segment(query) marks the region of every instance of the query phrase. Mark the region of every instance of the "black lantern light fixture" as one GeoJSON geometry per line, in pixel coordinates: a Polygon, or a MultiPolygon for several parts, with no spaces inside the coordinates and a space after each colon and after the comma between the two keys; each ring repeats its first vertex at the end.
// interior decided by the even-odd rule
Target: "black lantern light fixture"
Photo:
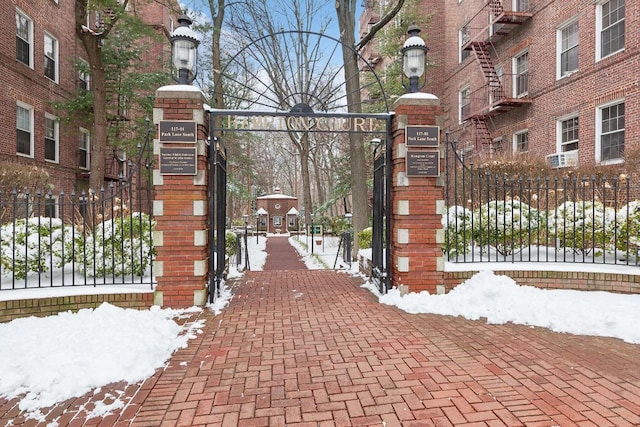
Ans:
{"type": "Polygon", "coordinates": [[[179,25],[171,34],[170,38],[172,49],[172,76],[174,80],[180,84],[189,85],[194,81],[197,74],[196,64],[197,62],[197,49],[200,42],[196,34],[190,27],[192,21],[187,15],[181,15],[178,19],[179,25]]]}
{"type": "Polygon", "coordinates": [[[401,51],[403,58],[403,74],[409,80],[407,85],[404,78],[402,83],[409,93],[417,92],[425,86],[426,82],[425,70],[426,66],[426,60],[428,49],[423,39],[419,36],[420,28],[414,24],[409,27],[407,32],[409,36],[406,40],[401,51]]]}

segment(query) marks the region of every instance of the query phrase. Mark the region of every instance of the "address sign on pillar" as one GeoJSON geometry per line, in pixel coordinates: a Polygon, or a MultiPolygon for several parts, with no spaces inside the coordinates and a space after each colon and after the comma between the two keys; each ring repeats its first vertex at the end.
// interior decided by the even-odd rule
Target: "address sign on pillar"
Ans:
{"type": "Polygon", "coordinates": [[[430,147],[435,148],[439,147],[439,140],[440,130],[439,126],[405,126],[405,142],[407,147],[430,147]]]}
{"type": "Polygon", "coordinates": [[[159,126],[159,142],[170,143],[197,143],[197,127],[195,121],[160,121],[159,126]]]}

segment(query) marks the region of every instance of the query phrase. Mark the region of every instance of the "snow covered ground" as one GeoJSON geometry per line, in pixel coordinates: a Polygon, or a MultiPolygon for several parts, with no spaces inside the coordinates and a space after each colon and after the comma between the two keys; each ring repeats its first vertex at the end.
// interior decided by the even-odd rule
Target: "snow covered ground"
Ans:
{"type": "MultiPolygon", "coordinates": [[[[21,396],[20,408],[35,418],[41,417],[40,409],[116,381],[138,382],[150,377],[156,369],[164,366],[176,350],[188,345],[189,338],[201,331],[202,323],[187,322],[182,325],[175,321],[202,309],[196,307],[186,310],[161,309],[157,307],[142,311],[118,308],[107,303],[96,309],[39,318],[18,319],[0,326],[0,396],[7,398],[21,396]]],[[[495,324],[514,323],[546,328],[564,333],[614,337],[640,345],[640,295],[623,295],[610,293],[563,290],[545,290],[519,285],[506,276],[497,276],[489,269],[477,274],[446,295],[410,294],[403,296],[395,289],[381,296],[369,282],[362,285],[378,296],[380,303],[396,306],[410,313],[430,313],[484,321],[495,324]]],[[[315,245],[313,257],[309,252],[311,241],[302,239],[289,238],[309,268],[337,268],[357,276],[357,265],[345,263],[338,255],[339,239],[327,239],[320,245],[315,245]]],[[[253,272],[261,270],[266,258],[264,236],[257,240],[249,239],[250,268],[253,272]]],[[[222,297],[205,309],[220,313],[234,296],[224,287],[222,297]]],[[[90,416],[101,416],[122,403],[117,399],[112,407],[97,407],[90,416]]],[[[38,290],[38,295],[44,297],[70,289],[56,288],[49,290],[38,290]]],[[[237,277],[243,274],[232,267],[229,277],[237,277]]],[[[104,291],[113,293],[113,288],[100,287],[104,291]]],[[[0,296],[6,298],[10,291],[0,296]]]]}

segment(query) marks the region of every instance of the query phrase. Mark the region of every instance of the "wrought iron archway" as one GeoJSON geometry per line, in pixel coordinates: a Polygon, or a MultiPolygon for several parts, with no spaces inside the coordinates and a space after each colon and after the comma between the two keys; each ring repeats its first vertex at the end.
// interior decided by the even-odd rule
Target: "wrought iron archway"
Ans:
{"type": "Polygon", "coordinates": [[[383,142],[376,145],[373,198],[373,235],[372,244],[373,278],[381,292],[386,292],[390,283],[389,267],[390,261],[390,208],[391,122],[392,118],[383,85],[372,64],[350,46],[346,46],[358,60],[357,76],[346,74],[342,53],[343,45],[340,40],[324,34],[308,31],[279,31],[258,38],[240,48],[225,64],[219,75],[225,89],[220,93],[213,92],[212,97],[223,97],[225,105],[234,104],[234,109],[209,109],[209,156],[211,164],[210,185],[210,242],[215,242],[216,264],[211,260],[209,271],[216,272],[210,279],[210,297],[219,291],[224,272],[226,196],[226,150],[224,146],[224,134],[230,132],[275,132],[300,133],[330,132],[369,135],[372,141],[383,142]],[[265,53],[270,44],[281,47],[294,40],[301,40],[303,35],[305,41],[316,38],[312,46],[327,52],[311,64],[299,62],[299,57],[287,53],[285,63],[271,63],[272,76],[265,72],[264,64],[272,60],[265,53]],[[347,83],[362,73],[367,73],[366,83],[358,85],[359,94],[374,94],[384,112],[374,113],[362,113],[362,105],[352,106],[348,104],[347,83]]]}

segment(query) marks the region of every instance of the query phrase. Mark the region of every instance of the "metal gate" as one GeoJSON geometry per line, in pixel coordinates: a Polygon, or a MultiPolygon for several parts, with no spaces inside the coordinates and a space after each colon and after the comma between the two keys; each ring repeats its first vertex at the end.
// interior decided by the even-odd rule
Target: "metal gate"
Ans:
{"type": "Polygon", "coordinates": [[[209,254],[209,271],[214,273],[209,275],[209,302],[212,303],[215,297],[220,296],[221,283],[225,276],[226,262],[225,258],[226,236],[226,201],[227,167],[226,149],[219,138],[211,137],[208,149],[208,156],[210,168],[209,179],[209,213],[210,217],[209,226],[209,242],[214,242],[213,246],[213,253],[209,254]]]}
{"type": "MultiPolygon", "coordinates": [[[[351,46],[346,46],[358,59],[358,67],[352,70],[335,64],[344,64],[344,47],[340,40],[327,35],[310,31],[280,31],[261,36],[240,48],[225,64],[216,78],[231,83],[235,89],[232,95],[226,93],[222,84],[212,96],[222,101],[220,106],[235,105],[235,109],[209,108],[209,135],[224,135],[227,139],[239,132],[285,132],[293,138],[314,133],[348,134],[356,140],[356,134],[367,135],[377,141],[374,191],[372,244],[373,250],[373,279],[383,293],[389,289],[390,229],[389,189],[391,180],[389,166],[392,116],[389,112],[384,86],[375,71],[375,66],[362,56],[351,46]],[[269,74],[268,70],[273,58],[263,58],[266,46],[279,46],[286,51],[294,44],[299,44],[302,39],[313,49],[304,49],[305,53],[320,51],[326,54],[310,59],[298,53],[286,56],[283,64],[277,64],[275,74],[269,74]],[[366,74],[366,80],[359,87],[359,93],[369,93],[380,105],[367,107],[377,112],[362,112],[366,103],[361,100],[351,104],[349,95],[354,90],[347,87],[346,82],[360,82],[360,74],[366,74]],[[260,49],[250,49],[257,44],[260,49]],[[266,72],[258,74],[258,69],[266,72]]],[[[211,176],[210,187],[214,193],[210,197],[211,224],[210,241],[215,242],[215,255],[210,263],[210,272],[215,272],[210,280],[210,295],[219,292],[224,273],[225,254],[226,174],[226,158],[224,148],[218,140],[210,145],[211,176]]],[[[353,144],[362,144],[364,140],[357,140],[353,144]]]]}
{"type": "Polygon", "coordinates": [[[387,269],[388,264],[387,260],[390,255],[389,247],[389,219],[388,215],[390,212],[387,198],[388,194],[388,180],[385,154],[390,150],[384,149],[385,145],[379,142],[374,152],[372,226],[372,264],[371,279],[377,287],[380,293],[385,294],[389,288],[390,278],[387,269]]]}

